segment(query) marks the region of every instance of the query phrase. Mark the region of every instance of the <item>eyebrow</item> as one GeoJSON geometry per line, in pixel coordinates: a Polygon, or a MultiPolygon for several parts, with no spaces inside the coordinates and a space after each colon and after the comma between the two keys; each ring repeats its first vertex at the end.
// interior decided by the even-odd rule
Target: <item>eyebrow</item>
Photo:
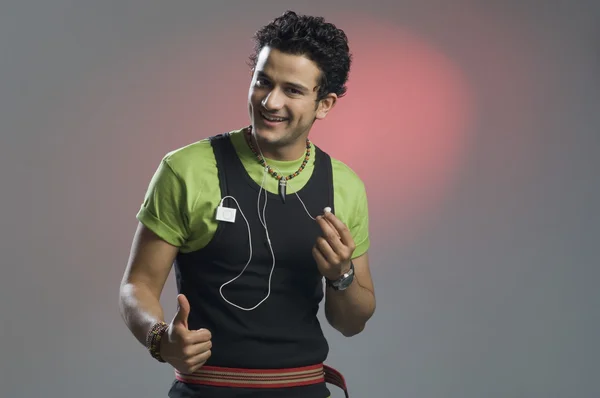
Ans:
{"type": "MultiPolygon", "coordinates": [[[[289,82],[285,82],[284,84],[292,87],[300,91],[305,92],[305,93],[310,91],[308,88],[298,83],[289,82]]],[[[268,76],[265,72],[261,71],[260,71],[256,74],[260,77],[265,78],[271,81],[273,80],[272,78],[268,76]]]]}

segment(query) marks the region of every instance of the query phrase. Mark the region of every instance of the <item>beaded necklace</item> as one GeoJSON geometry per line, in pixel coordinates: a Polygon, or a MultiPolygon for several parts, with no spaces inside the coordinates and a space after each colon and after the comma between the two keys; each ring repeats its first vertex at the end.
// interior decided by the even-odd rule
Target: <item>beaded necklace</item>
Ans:
{"type": "Polygon", "coordinates": [[[310,159],[311,147],[311,142],[307,137],[306,142],[306,153],[302,163],[297,171],[287,176],[284,176],[274,171],[266,162],[263,156],[255,148],[252,142],[252,126],[250,126],[246,129],[247,141],[250,148],[261,165],[266,168],[268,173],[279,181],[278,191],[283,203],[285,203],[286,195],[287,181],[299,175],[303,170],[310,159]]]}

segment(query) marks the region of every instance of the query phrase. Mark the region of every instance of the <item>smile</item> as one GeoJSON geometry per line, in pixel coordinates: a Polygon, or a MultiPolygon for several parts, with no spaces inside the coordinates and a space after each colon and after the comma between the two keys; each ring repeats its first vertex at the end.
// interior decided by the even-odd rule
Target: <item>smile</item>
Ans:
{"type": "Polygon", "coordinates": [[[272,122],[282,122],[288,119],[285,118],[277,117],[267,115],[262,112],[260,112],[261,116],[266,120],[272,122]]]}

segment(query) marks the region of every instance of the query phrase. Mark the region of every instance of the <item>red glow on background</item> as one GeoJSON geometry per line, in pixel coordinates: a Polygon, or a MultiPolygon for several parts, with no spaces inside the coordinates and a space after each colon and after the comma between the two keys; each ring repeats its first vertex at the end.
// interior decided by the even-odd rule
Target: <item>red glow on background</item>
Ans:
{"type": "MultiPolygon", "coordinates": [[[[343,97],[327,119],[316,123],[310,138],[318,145],[356,171],[367,186],[372,227],[393,238],[395,243],[415,237],[442,202],[460,163],[472,114],[468,89],[459,69],[448,58],[429,43],[404,29],[363,15],[343,15],[333,21],[347,32],[354,57],[347,96],[343,97]]],[[[144,141],[164,153],[177,147],[221,132],[242,127],[247,123],[247,93],[251,76],[246,63],[251,47],[247,28],[239,27],[237,32],[227,25],[227,34],[213,33],[219,40],[202,40],[192,34],[169,43],[164,47],[152,49],[151,72],[144,80],[153,94],[152,98],[145,97],[140,113],[146,114],[147,131],[152,131],[156,141],[144,141]]],[[[149,65],[138,58],[134,65],[149,65]]]]}
{"type": "Polygon", "coordinates": [[[459,70],[450,60],[425,41],[399,28],[362,16],[345,16],[339,23],[347,32],[354,57],[347,95],[340,99],[338,105],[324,122],[318,123],[312,136],[315,143],[353,168],[367,184],[372,224],[383,228],[396,239],[413,237],[440,204],[460,163],[471,115],[468,90],[459,70]]]}

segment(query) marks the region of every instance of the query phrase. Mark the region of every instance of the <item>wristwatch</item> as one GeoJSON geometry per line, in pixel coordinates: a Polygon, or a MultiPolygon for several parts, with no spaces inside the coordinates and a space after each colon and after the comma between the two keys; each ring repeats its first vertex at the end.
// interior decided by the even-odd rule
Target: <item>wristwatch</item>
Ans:
{"type": "Polygon", "coordinates": [[[352,282],[354,278],[354,266],[352,262],[351,262],[349,271],[345,273],[338,279],[333,281],[325,277],[326,286],[334,289],[340,291],[344,290],[348,288],[352,282]]]}

